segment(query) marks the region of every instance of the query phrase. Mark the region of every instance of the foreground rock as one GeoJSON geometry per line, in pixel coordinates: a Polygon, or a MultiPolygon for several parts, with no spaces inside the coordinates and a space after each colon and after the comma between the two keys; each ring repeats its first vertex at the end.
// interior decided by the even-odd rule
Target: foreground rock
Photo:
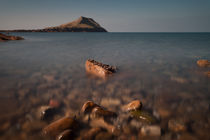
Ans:
{"type": "Polygon", "coordinates": [[[209,67],[210,65],[210,61],[203,59],[197,61],[197,65],[201,67],[209,67]]]}
{"type": "Polygon", "coordinates": [[[105,78],[111,75],[116,72],[116,67],[107,65],[108,64],[103,64],[94,60],[88,59],[90,60],[87,60],[85,65],[86,69],[87,72],[91,74],[95,75],[102,78],[105,78]]]}
{"type": "Polygon", "coordinates": [[[125,111],[129,112],[130,111],[140,110],[142,106],[142,104],[140,100],[135,100],[126,105],[122,107],[122,110],[125,111]]]}
{"type": "Polygon", "coordinates": [[[75,119],[76,118],[69,117],[66,117],[62,118],[50,124],[43,129],[43,134],[47,136],[57,136],[62,132],[66,130],[72,130],[76,129],[78,124],[77,123],[75,119]]]}
{"type": "Polygon", "coordinates": [[[0,41],[4,41],[15,40],[23,40],[23,38],[18,36],[8,36],[1,33],[0,34],[0,41]]]}

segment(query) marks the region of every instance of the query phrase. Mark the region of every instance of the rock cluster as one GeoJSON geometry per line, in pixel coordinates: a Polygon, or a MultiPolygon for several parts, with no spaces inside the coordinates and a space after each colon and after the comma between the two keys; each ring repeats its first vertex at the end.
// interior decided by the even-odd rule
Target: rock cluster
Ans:
{"type": "Polygon", "coordinates": [[[116,67],[101,63],[94,60],[89,59],[86,61],[85,68],[86,66],[86,71],[91,74],[95,75],[99,77],[106,78],[106,77],[111,75],[116,72],[117,68],[116,67]]]}
{"type": "MultiPolygon", "coordinates": [[[[53,122],[43,128],[42,132],[45,137],[56,138],[57,140],[72,139],[85,140],[100,139],[104,137],[106,139],[112,139],[115,137],[119,137],[122,133],[120,132],[124,131],[128,131],[127,128],[121,127],[119,123],[117,126],[116,122],[118,122],[118,116],[124,114],[118,114],[112,111],[108,110],[92,101],[86,101],[83,105],[77,117],[69,116],[64,117],[53,122]],[[88,128],[88,129],[84,134],[84,129],[85,129],[88,128]]],[[[127,122],[129,120],[129,116],[132,117],[132,113],[136,111],[140,111],[142,106],[142,104],[139,100],[135,100],[122,107],[122,111],[127,114],[128,118],[126,116],[123,120],[123,122],[127,122]]],[[[145,125],[141,127],[140,132],[142,136],[160,136],[161,134],[161,129],[159,126],[155,125],[145,125]]],[[[134,123],[139,123],[138,120],[144,119],[145,119],[143,115],[140,114],[136,115],[139,119],[134,123]]],[[[49,103],[52,104],[52,101],[49,103]]]]}

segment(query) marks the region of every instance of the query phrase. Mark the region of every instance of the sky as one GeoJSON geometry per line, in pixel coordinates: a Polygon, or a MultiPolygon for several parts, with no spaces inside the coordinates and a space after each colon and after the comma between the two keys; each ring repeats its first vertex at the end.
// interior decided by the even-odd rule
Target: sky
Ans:
{"type": "Polygon", "coordinates": [[[48,27],[55,26],[73,21],[81,16],[90,17],[92,18],[102,26],[110,32],[210,32],[210,0],[0,0],[0,30],[13,29],[38,29],[48,27]]]}

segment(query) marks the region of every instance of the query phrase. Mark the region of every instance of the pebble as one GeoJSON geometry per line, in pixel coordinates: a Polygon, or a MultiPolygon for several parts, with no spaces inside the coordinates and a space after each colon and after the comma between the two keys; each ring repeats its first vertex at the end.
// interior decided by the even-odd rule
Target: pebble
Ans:
{"type": "Polygon", "coordinates": [[[128,111],[140,110],[142,106],[142,104],[140,100],[135,100],[126,105],[122,107],[122,110],[125,111],[130,112],[128,111]]]}
{"type": "Polygon", "coordinates": [[[109,140],[113,139],[113,135],[110,133],[106,132],[102,132],[98,134],[97,134],[95,138],[95,140],[109,140]]]}
{"type": "Polygon", "coordinates": [[[57,100],[53,99],[51,99],[49,103],[49,106],[53,108],[59,108],[60,104],[61,103],[57,100]]]}
{"type": "Polygon", "coordinates": [[[201,67],[206,67],[210,66],[210,61],[203,59],[197,61],[197,65],[201,67]]]}
{"type": "Polygon", "coordinates": [[[85,114],[90,113],[92,112],[93,108],[97,107],[101,107],[100,106],[91,101],[88,101],[84,103],[82,107],[81,112],[85,114]]]}
{"type": "Polygon", "coordinates": [[[44,128],[42,132],[43,132],[44,135],[55,136],[56,136],[65,130],[70,129],[74,129],[78,127],[78,125],[75,119],[76,118],[68,117],[64,117],[50,124],[44,128]]]}
{"type": "Polygon", "coordinates": [[[101,131],[102,131],[102,129],[98,127],[94,127],[96,128],[92,128],[86,133],[85,133],[82,139],[85,140],[93,140],[96,135],[101,131]]]}
{"type": "Polygon", "coordinates": [[[186,127],[183,121],[175,120],[176,119],[171,119],[170,121],[169,119],[168,126],[169,130],[173,131],[174,132],[181,132],[186,131],[187,128],[186,127]]]}
{"type": "Polygon", "coordinates": [[[56,140],[72,140],[74,136],[74,135],[73,131],[68,129],[69,130],[65,130],[56,137],[56,140]]]}
{"type": "Polygon", "coordinates": [[[161,136],[161,130],[160,126],[155,125],[151,125],[149,126],[143,126],[140,131],[141,135],[144,136],[161,136]]]}
{"type": "Polygon", "coordinates": [[[38,111],[38,118],[40,118],[42,120],[47,120],[52,118],[52,117],[55,113],[55,108],[54,108],[50,106],[41,106],[38,111]]]}
{"type": "Polygon", "coordinates": [[[95,119],[90,122],[90,126],[95,127],[100,127],[105,129],[109,132],[111,133],[115,133],[117,129],[116,128],[115,126],[104,121],[104,119],[100,118],[99,119],[95,119]]]}
{"type": "Polygon", "coordinates": [[[102,117],[106,118],[117,117],[117,114],[114,112],[106,110],[100,107],[95,107],[92,111],[91,116],[94,118],[102,117]]]}

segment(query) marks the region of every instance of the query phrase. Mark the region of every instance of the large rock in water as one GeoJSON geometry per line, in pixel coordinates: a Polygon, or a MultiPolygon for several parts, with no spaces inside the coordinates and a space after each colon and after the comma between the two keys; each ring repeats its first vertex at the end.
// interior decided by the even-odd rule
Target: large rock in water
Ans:
{"type": "Polygon", "coordinates": [[[90,60],[87,60],[85,65],[86,69],[86,72],[102,78],[105,78],[111,75],[116,72],[116,67],[101,63],[94,60],[88,59],[90,60]]]}
{"type": "Polygon", "coordinates": [[[18,36],[8,36],[1,33],[0,34],[0,41],[4,41],[13,40],[23,40],[23,38],[18,36]]]}

